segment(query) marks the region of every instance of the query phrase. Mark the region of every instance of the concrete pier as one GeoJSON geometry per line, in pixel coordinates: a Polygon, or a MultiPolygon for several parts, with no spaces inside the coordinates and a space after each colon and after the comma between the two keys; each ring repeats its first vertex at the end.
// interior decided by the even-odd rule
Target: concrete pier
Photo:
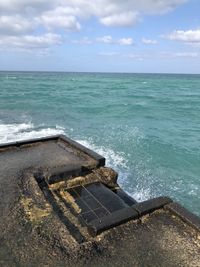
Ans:
{"type": "Polygon", "coordinates": [[[138,203],[121,189],[117,182],[117,173],[109,167],[105,167],[105,158],[64,136],[63,135],[6,144],[0,146],[0,266],[121,266],[168,266],[200,266],[200,218],[191,213],[168,197],[159,197],[138,203]]]}

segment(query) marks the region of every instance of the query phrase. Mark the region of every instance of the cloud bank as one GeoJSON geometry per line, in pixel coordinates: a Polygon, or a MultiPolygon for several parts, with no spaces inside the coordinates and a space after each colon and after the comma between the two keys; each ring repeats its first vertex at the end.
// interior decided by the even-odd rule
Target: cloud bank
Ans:
{"type": "Polygon", "coordinates": [[[134,43],[133,39],[131,37],[125,38],[121,38],[116,40],[114,39],[109,35],[107,36],[105,36],[97,38],[97,41],[100,42],[107,44],[111,44],[126,45],[133,45],[134,43]]]}
{"type": "Polygon", "coordinates": [[[154,40],[143,38],[142,41],[143,44],[148,45],[156,45],[158,43],[157,40],[154,40]]]}
{"type": "MultiPolygon", "coordinates": [[[[143,16],[148,14],[153,15],[162,14],[172,10],[187,1],[185,0],[139,0],[126,0],[122,1],[116,0],[97,0],[93,1],[89,0],[29,0],[0,0],[0,33],[1,45],[5,46],[8,45],[8,40],[14,39],[14,44],[18,43],[18,46],[31,46],[31,39],[34,48],[36,43],[41,45],[42,48],[48,46],[60,44],[63,35],[65,31],[80,31],[85,21],[91,18],[95,18],[101,24],[108,27],[129,27],[133,26],[140,21],[143,16]],[[52,35],[56,33],[56,37],[52,35]]],[[[119,45],[132,44],[132,40],[125,38],[117,41],[119,45]]],[[[14,46],[10,41],[9,46],[14,46]]]]}
{"type": "Polygon", "coordinates": [[[200,29],[196,29],[198,30],[185,30],[187,31],[181,30],[177,30],[173,32],[172,33],[165,36],[164,37],[170,40],[184,42],[184,43],[195,44],[200,44],[200,29]]]}

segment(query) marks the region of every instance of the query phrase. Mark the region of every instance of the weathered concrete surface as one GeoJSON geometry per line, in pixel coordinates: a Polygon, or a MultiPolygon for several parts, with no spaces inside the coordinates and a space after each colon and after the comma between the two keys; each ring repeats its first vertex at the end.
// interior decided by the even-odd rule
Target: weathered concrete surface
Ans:
{"type": "Polygon", "coordinates": [[[91,237],[84,226],[80,224],[76,217],[57,197],[55,190],[67,187],[95,181],[100,181],[111,187],[117,187],[117,174],[109,168],[94,168],[79,176],[47,186],[49,176],[58,169],[72,163],[71,156],[74,164],[79,161],[80,165],[95,166],[96,160],[87,154],[80,154],[72,149],[68,150],[58,141],[50,141],[48,142],[38,142],[33,145],[4,148],[0,150],[0,266],[95,266],[99,267],[108,266],[175,266],[196,266],[200,266],[200,232],[181,220],[176,213],[165,207],[137,219],[104,232],[96,237],[91,237]],[[39,180],[44,176],[47,180],[39,180]]]}

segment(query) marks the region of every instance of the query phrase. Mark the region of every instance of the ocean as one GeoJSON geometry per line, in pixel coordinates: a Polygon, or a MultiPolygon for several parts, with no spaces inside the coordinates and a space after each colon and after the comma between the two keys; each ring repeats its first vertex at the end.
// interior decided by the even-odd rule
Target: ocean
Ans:
{"type": "Polygon", "coordinates": [[[191,211],[200,216],[200,75],[141,74],[119,74],[85,73],[5,72],[0,72],[0,143],[4,143],[17,140],[53,135],[62,133],[103,155],[107,160],[107,166],[112,167],[119,172],[119,183],[129,194],[139,201],[162,195],[166,195],[181,203],[191,211]]]}

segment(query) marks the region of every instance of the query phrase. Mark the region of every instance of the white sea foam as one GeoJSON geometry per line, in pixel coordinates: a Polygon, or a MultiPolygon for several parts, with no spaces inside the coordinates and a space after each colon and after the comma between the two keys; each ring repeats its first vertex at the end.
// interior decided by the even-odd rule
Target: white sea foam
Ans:
{"type": "MultiPolygon", "coordinates": [[[[32,123],[9,124],[6,124],[0,123],[0,143],[4,143],[8,142],[24,140],[25,139],[38,138],[52,135],[61,134],[65,134],[65,129],[61,127],[57,126],[54,128],[41,128],[39,129],[35,128],[34,124],[32,123]]],[[[114,150],[100,146],[95,145],[90,139],[90,141],[86,140],[78,140],[76,141],[87,147],[95,151],[106,158],[106,162],[108,166],[111,166],[117,168],[117,169],[122,168],[126,169],[127,167],[127,161],[126,161],[124,153],[120,152],[115,152],[114,150]]]]}
{"type": "MultiPolygon", "coordinates": [[[[10,124],[4,124],[0,123],[0,143],[5,143],[15,141],[26,140],[24,139],[38,138],[52,135],[61,134],[65,134],[65,129],[61,127],[58,126],[54,128],[43,128],[37,129],[32,123],[10,124]]],[[[98,146],[94,144],[90,139],[90,141],[86,140],[78,140],[76,141],[87,147],[93,150],[106,158],[106,165],[114,168],[119,172],[123,170],[123,169],[127,169],[127,161],[126,161],[124,153],[120,152],[116,152],[110,148],[106,148],[102,146],[98,146]]]]}
{"type": "Polygon", "coordinates": [[[51,128],[47,128],[35,129],[34,125],[31,123],[11,124],[4,124],[0,123],[0,143],[4,143],[9,142],[22,140],[26,139],[37,138],[43,137],[51,135],[62,134],[64,133],[64,129],[60,127],[51,128]]]}
{"type": "Polygon", "coordinates": [[[6,79],[9,80],[13,79],[14,80],[18,78],[15,76],[6,76],[6,79]]]}
{"type": "Polygon", "coordinates": [[[122,168],[126,169],[127,167],[127,161],[123,152],[117,152],[109,148],[106,148],[102,146],[98,146],[96,145],[91,141],[81,140],[77,140],[77,142],[78,142],[94,151],[103,156],[106,158],[106,165],[109,166],[117,168],[122,168]]]}
{"type": "Polygon", "coordinates": [[[131,195],[135,200],[139,202],[147,200],[151,198],[152,197],[149,189],[147,188],[148,189],[143,189],[137,190],[136,188],[136,191],[132,193],[131,194],[131,195]]]}
{"type": "MultiPolygon", "coordinates": [[[[126,155],[122,152],[112,150],[112,149],[101,146],[98,146],[94,144],[90,139],[90,141],[82,140],[78,140],[76,141],[87,147],[93,150],[106,158],[106,164],[108,167],[112,167],[114,170],[118,172],[119,176],[118,181],[119,183],[126,192],[128,188],[128,187],[127,180],[128,182],[128,177],[131,175],[130,170],[128,166],[128,160],[126,159],[126,155]]],[[[142,201],[146,200],[150,198],[150,191],[147,187],[146,189],[135,187],[135,188],[134,192],[129,193],[134,199],[138,201],[142,201]]]]}
{"type": "MultiPolygon", "coordinates": [[[[59,134],[65,134],[65,129],[61,127],[57,126],[54,128],[36,128],[33,123],[26,123],[4,124],[0,122],[0,143],[5,143],[14,141],[18,141],[27,139],[36,138],[59,134]]],[[[122,187],[126,190],[126,182],[130,174],[127,161],[126,156],[123,152],[115,151],[109,148],[102,146],[98,146],[91,140],[87,140],[81,139],[76,141],[96,152],[106,158],[106,165],[116,170],[119,174],[119,181],[122,187]]],[[[133,198],[138,201],[142,201],[147,199],[150,197],[150,193],[148,189],[141,189],[136,188],[136,191],[131,194],[133,198]]]]}
{"type": "MultiPolygon", "coordinates": [[[[8,142],[24,140],[25,139],[38,138],[52,135],[61,134],[65,134],[65,129],[61,127],[57,126],[54,128],[42,128],[42,127],[39,129],[35,128],[34,124],[32,123],[24,123],[16,124],[18,123],[10,124],[6,124],[0,123],[0,143],[4,143],[8,142]]],[[[125,159],[124,154],[121,152],[115,152],[114,150],[100,146],[95,145],[92,141],[82,140],[78,140],[76,141],[87,147],[95,151],[106,158],[107,165],[109,166],[121,168],[127,168],[127,163],[125,159]]]]}

